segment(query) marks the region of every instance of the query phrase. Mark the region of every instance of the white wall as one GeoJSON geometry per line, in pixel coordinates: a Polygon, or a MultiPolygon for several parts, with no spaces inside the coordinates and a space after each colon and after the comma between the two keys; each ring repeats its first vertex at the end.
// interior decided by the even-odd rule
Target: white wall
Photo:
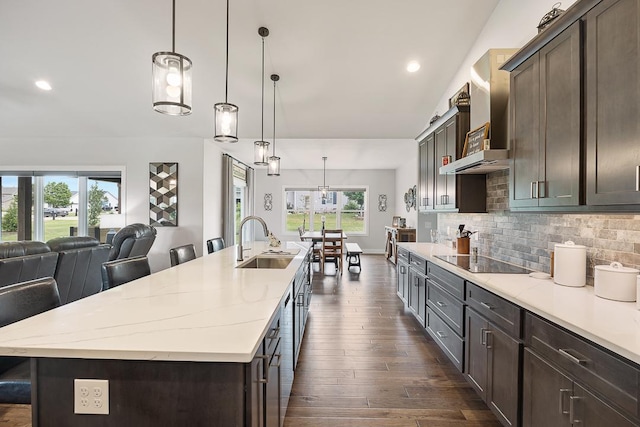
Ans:
{"type": "MultiPolygon", "coordinates": [[[[407,227],[411,228],[415,228],[417,224],[417,210],[412,207],[408,213],[404,199],[404,194],[412,187],[418,184],[418,143],[415,141],[413,155],[407,155],[407,164],[400,168],[396,169],[396,183],[395,190],[396,198],[395,205],[390,205],[389,209],[393,210],[393,216],[399,216],[407,219],[407,227]]],[[[391,221],[390,223],[386,225],[391,225],[391,221]]]]}
{"type": "MultiPolygon", "coordinates": [[[[383,253],[385,241],[384,226],[391,224],[396,202],[396,188],[395,179],[396,171],[392,170],[326,170],[326,183],[330,186],[368,186],[369,208],[369,231],[368,236],[349,236],[349,241],[357,242],[366,253],[383,253]],[[380,194],[387,194],[387,212],[378,211],[378,198],[380,194]]],[[[323,170],[282,170],[280,177],[266,177],[266,169],[256,169],[255,214],[262,217],[266,222],[270,230],[281,240],[299,239],[297,233],[283,233],[284,212],[285,208],[283,197],[284,187],[310,187],[315,188],[323,183],[323,170]],[[273,197],[273,207],[271,211],[265,211],[264,206],[264,197],[265,193],[271,193],[273,197]]]]}
{"type": "MultiPolygon", "coordinates": [[[[448,111],[448,99],[466,82],[470,82],[470,67],[490,48],[521,48],[537,34],[537,27],[543,16],[551,10],[555,1],[525,0],[501,0],[494,10],[483,30],[470,50],[457,73],[452,79],[450,84],[443,93],[439,102],[432,111],[431,117],[438,111],[448,111]]],[[[577,0],[563,0],[561,8],[565,10],[577,0]]],[[[473,99],[471,103],[473,109],[473,99]]]]}
{"type": "MultiPolygon", "coordinates": [[[[178,203],[178,227],[157,227],[158,232],[156,240],[149,254],[150,262],[153,272],[170,266],[168,251],[172,247],[193,242],[199,250],[203,245],[203,139],[187,138],[46,138],[12,139],[0,139],[2,150],[0,158],[0,167],[38,167],[54,169],[58,166],[91,166],[95,165],[124,166],[126,175],[124,185],[124,206],[127,223],[149,223],[149,162],[179,162],[178,203]]],[[[211,198],[220,196],[219,192],[211,198]]]]}

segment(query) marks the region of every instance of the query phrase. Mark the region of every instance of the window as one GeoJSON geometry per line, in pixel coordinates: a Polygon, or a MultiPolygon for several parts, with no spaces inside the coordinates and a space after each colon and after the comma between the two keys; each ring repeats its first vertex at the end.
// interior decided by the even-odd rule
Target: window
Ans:
{"type": "Polygon", "coordinates": [[[284,227],[285,233],[292,234],[297,233],[298,227],[302,226],[305,230],[318,231],[323,228],[332,229],[336,228],[343,229],[346,233],[354,235],[367,235],[368,231],[367,188],[359,188],[331,189],[324,200],[321,193],[317,189],[301,188],[286,188],[284,198],[286,204],[285,209],[284,227]]]}
{"type": "Polygon", "coordinates": [[[119,214],[123,197],[121,189],[123,170],[87,171],[0,171],[0,189],[2,189],[2,216],[0,222],[0,241],[23,240],[32,240],[47,241],[53,238],[74,235],[92,235],[104,243],[109,228],[100,228],[101,221],[106,215],[119,214]]]}

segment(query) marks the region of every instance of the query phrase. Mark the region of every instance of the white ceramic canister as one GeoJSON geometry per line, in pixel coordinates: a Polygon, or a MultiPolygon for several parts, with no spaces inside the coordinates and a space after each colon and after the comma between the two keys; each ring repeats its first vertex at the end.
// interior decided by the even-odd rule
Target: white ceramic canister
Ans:
{"type": "Polygon", "coordinates": [[[622,266],[619,262],[613,262],[609,265],[601,265],[595,266],[594,275],[594,292],[596,296],[612,300],[629,302],[636,301],[638,274],[639,270],[622,266]]]}
{"type": "Polygon", "coordinates": [[[571,241],[568,241],[563,244],[555,244],[554,254],[554,282],[560,285],[576,287],[586,286],[586,246],[578,245],[571,241]]]}

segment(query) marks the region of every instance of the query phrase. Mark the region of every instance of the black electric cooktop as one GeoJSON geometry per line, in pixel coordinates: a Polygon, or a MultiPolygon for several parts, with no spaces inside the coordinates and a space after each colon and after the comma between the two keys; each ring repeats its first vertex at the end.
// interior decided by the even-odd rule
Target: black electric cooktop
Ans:
{"type": "Polygon", "coordinates": [[[436,255],[435,257],[474,273],[495,273],[518,274],[528,274],[533,270],[531,270],[504,262],[483,256],[465,255],[436,255]]]}

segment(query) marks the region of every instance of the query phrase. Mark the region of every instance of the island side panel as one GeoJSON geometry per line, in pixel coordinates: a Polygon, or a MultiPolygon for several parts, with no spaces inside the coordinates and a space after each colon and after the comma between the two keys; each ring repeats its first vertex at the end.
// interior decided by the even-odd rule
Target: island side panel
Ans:
{"type": "Polygon", "coordinates": [[[155,427],[161,425],[211,425],[246,426],[245,387],[247,379],[247,365],[238,363],[177,362],[39,358],[32,365],[36,369],[32,374],[36,380],[32,395],[37,404],[33,406],[33,427],[75,426],[90,427],[96,426],[141,427],[155,427]],[[88,379],[105,379],[109,381],[109,415],[74,414],[74,382],[75,378],[88,379]]]}

